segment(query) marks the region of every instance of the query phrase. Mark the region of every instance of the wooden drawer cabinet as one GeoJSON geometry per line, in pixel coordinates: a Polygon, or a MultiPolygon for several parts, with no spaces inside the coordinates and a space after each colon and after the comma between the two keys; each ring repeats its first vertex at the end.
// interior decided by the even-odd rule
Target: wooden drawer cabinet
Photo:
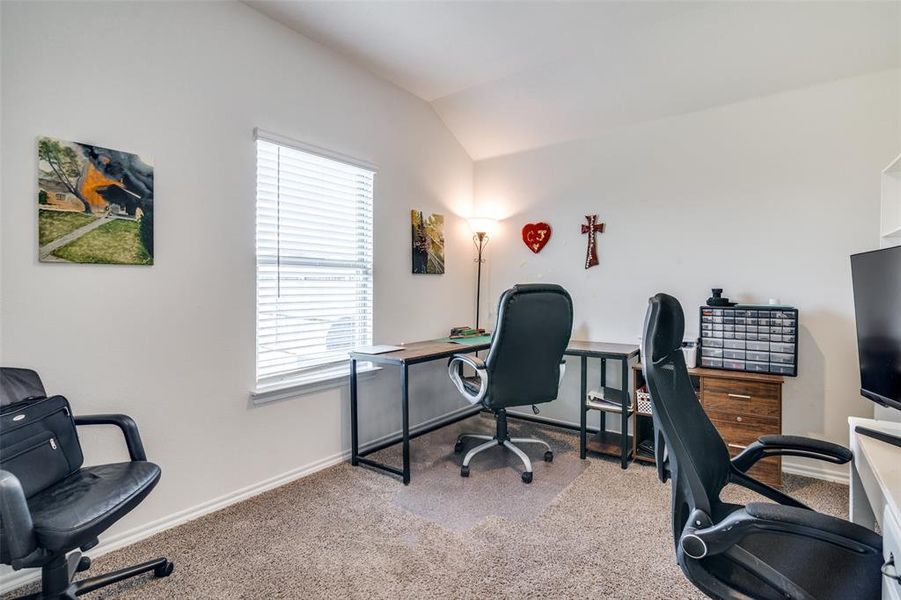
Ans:
{"type": "MultiPolygon", "coordinates": [[[[782,396],[783,376],[697,368],[689,369],[689,373],[696,382],[700,401],[705,411],[725,442],[731,457],[739,454],[745,447],[764,435],[781,434],[782,396]]],[[[763,482],[776,487],[782,487],[781,457],[772,457],[759,461],[748,473],[763,482]]],[[[635,427],[637,433],[635,439],[636,449],[640,438],[647,437],[648,427],[649,415],[638,412],[636,416],[635,427]]],[[[635,389],[644,384],[640,365],[635,365],[635,389]]],[[[654,462],[652,458],[635,452],[636,461],[654,462]]]]}

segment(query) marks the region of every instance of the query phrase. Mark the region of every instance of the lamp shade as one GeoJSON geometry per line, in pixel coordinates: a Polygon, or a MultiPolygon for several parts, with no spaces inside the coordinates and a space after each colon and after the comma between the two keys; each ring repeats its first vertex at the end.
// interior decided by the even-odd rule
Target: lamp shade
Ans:
{"type": "Polygon", "coordinates": [[[497,222],[495,219],[488,217],[473,217],[468,220],[471,228],[474,233],[484,233],[490,235],[494,233],[497,226],[497,222]]]}

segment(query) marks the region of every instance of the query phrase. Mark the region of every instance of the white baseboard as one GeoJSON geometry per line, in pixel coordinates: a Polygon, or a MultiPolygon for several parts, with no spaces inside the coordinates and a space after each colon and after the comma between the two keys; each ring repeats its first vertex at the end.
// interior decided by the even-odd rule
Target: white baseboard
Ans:
{"type": "MultiPolygon", "coordinates": [[[[135,543],[161,532],[193,520],[307,476],[350,459],[350,448],[343,451],[315,461],[287,472],[239,489],[165,517],[107,537],[88,553],[91,557],[95,558],[135,543]]],[[[40,569],[26,569],[21,571],[11,571],[0,576],[0,595],[40,579],[40,569]]],[[[413,428],[413,432],[419,429],[427,427],[441,420],[453,417],[472,409],[470,405],[430,419],[413,428]]],[[[399,435],[402,431],[398,430],[361,445],[363,451],[391,438],[399,435]]]]}
{"type": "Polygon", "coordinates": [[[851,477],[846,466],[843,471],[839,471],[825,467],[813,467],[806,465],[787,463],[783,460],[782,463],[782,472],[792,475],[800,475],[803,477],[810,477],[814,479],[821,479],[824,481],[830,481],[834,483],[840,483],[844,485],[850,485],[851,481],[851,477]]]}
{"type": "Polygon", "coordinates": [[[798,464],[787,464],[783,461],[782,471],[785,473],[823,480],[846,485],[850,485],[850,477],[847,468],[842,472],[823,467],[814,467],[798,464]]]}

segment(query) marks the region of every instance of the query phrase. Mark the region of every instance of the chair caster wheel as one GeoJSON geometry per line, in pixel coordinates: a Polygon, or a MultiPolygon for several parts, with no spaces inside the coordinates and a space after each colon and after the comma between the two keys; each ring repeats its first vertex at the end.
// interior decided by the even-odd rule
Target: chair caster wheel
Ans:
{"type": "Polygon", "coordinates": [[[553,462],[554,455],[552,451],[546,451],[544,455],[544,461],[547,462],[553,462]]]}
{"type": "Polygon", "coordinates": [[[462,441],[457,441],[454,446],[454,453],[458,453],[457,454],[461,453],[463,449],[463,445],[462,441]]]}
{"type": "Polygon", "coordinates": [[[461,477],[469,477],[470,471],[469,466],[465,466],[461,467],[461,477]]]}
{"type": "Polygon", "coordinates": [[[82,556],[79,561],[76,568],[76,572],[81,572],[85,571],[90,568],[92,563],[90,558],[86,556],[82,556]]]}
{"type": "Polygon", "coordinates": [[[531,483],[533,478],[533,473],[531,472],[523,472],[522,475],[522,481],[527,484],[531,483]]]}
{"type": "Polygon", "coordinates": [[[164,577],[168,577],[173,572],[174,568],[174,563],[167,560],[166,562],[156,567],[153,572],[155,576],[160,578],[164,577]]]}

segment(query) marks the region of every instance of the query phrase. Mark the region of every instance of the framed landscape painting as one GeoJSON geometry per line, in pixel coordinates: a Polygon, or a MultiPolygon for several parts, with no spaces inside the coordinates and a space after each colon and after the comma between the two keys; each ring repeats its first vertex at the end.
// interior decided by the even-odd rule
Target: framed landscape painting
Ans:
{"type": "Polygon", "coordinates": [[[412,238],[412,274],[444,274],[445,270],[444,239],[444,216],[439,214],[433,214],[426,216],[421,210],[411,210],[412,238]]]}
{"type": "Polygon", "coordinates": [[[69,142],[41,136],[38,140],[38,253],[40,262],[153,265],[153,167],[148,161],[135,154],[77,142],[69,142]]]}

